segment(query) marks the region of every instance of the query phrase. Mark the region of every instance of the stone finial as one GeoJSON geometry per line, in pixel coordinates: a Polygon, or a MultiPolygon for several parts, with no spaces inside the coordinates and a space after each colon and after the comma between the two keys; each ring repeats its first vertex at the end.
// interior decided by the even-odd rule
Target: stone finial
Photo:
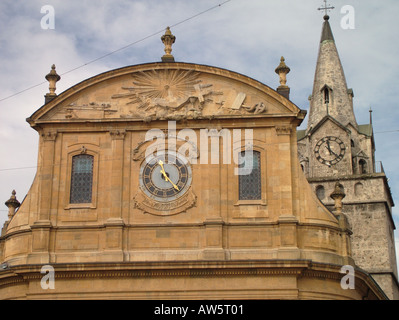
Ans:
{"type": "Polygon", "coordinates": [[[290,88],[286,85],[287,81],[287,75],[290,71],[290,69],[285,63],[285,58],[281,57],[280,63],[278,67],[274,71],[279,75],[280,79],[280,85],[277,89],[277,91],[288,99],[289,99],[290,88]]]}
{"type": "Polygon", "coordinates": [[[334,190],[331,194],[330,196],[334,201],[335,212],[333,212],[335,216],[338,220],[340,226],[342,230],[349,233],[350,234],[352,234],[351,227],[348,220],[346,216],[343,212],[342,210],[343,206],[342,200],[346,195],[341,184],[338,182],[336,182],[334,190]]]}
{"type": "Polygon", "coordinates": [[[46,103],[50,101],[55,97],[57,96],[55,92],[56,90],[56,82],[58,82],[61,78],[57,73],[55,69],[56,69],[56,66],[53,64],[51,68],[51,70],[45,77],[45,78],[49,83],[49,94],[48,92],[45,96],[46,99],[45,100],[46,103]]]}
{"type": "Polygon", "coordinates": [[[335,202],[335,209],[337,214],[341,214],[342,212],[342,208],[343,206],[342,201],[345,197],[346,195],[342,189],[342,188],[339,182],[336,182],[334,191],[332,192],[330,196],[335,202]]]}
{"type": "Polygon", "coordinates": [[[290,71],[290,69],[285,63],[285,58],[283,57],[281,57],[280,63],[278,67],[275,70],[275,71],[280,77],[280,85],[282,86],[286,86],[287,79],[286,76],[290,71]]]}
{"type": "Polygon", "coordinates": [[[56,87],[56,82],[58,82],[61,78],[57,73],[55,69],[56,69],[56,67],[54,63],[51,68],[52,69],[45,77],[48,82],[49,80],[49,94],[51,95],[55,95],[56,87]]]}
{"type": "Polygon", "coordinates": [[[162,58],[162,62],[173,62],[175,61],[173,55],[171,54],[172,50],[172,46],[175,42],[176,38],[171,32],[170,27],[167,27],[165,33],[161,38],[162,41],[165,46],[165,54],[162,58]]]}
{"type": "Polygon", "coordinates": [[[9,210],[8,215],[9,221],[15,213],[15,210],[20,206],[20,202],[16,199],[16,192],[17,191],[13,190],[10,199],[5,202],[5,204],[8,208],[9,210]]]}

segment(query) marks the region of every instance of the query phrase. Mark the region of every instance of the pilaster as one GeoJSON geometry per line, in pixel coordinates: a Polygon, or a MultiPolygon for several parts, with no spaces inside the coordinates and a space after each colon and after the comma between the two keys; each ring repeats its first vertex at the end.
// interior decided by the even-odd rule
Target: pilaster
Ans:
{"type": "Polygon", "coordinates": [[[124,147],[124,143],[126,132],[122,130],[114,130],[110,131],[112,150],[112,163],[111,167],[110,188],[110,204],[111,210],[107,221],[111,221],[113,224],[116,220],[122,222],[122,209],[123,181],[123,171],[124,147]]]}
{"type": "Polygon", "coordinates": [[[119,261],[124,261],[123,246],[123,232],[124,224],[121,219],[108,219],[105,225],[105,245],[104,243],[105,248],[102,254],[104,261],[110,261],[114,262],[119,261]]]}
{"type": "Polygon", "coordinates": [[[57,131],[53,130],[54,131],[47,131],[42,133],[42,145],[40,157],[39,173],[40,177],[39,208],[38,219],[36,220],[43,221],[50,221],[50,213],[52,198],[52,190],[53,184],[54,170],[55,162],[54,164],[55,154],[55,144],[57,136],[57,131]]]}
{"type": "Polygon", "coordinates": [[[50,221],[46,220],[38,220],[34,224],[30,226],[32,231],[32,252],[28,256],[27,260],[27,264],[43,264],[50,263],[50,233],[52,225],[51,225],[50,221]]]}
{"type": "Polygon", "coordinates": [[[208,260],[223,260],[227,257],[223,245],[223,219],[221,215],[221,190],[222,186],[221,181],[221,153],[224,149],[220,146],[222,142],[218,133],[220,130],[210,130],[209,133],[208,146],[212,150],[207,154],[212,154],[215,150],[212,149],[212,140],[217,139],[219,150],[219,160],[217,164],[212,164],[212,159],[207,159],[211,161],[211,163],[207,165],[207,168],[203,177],[203,184],[206,195],[203,200],[204,202],[205,208],[209,208],[205,214],[205,247],[203,251],[203,259],[208,260]]]}
{"type": "Polygon", "coordinates": [[[297,230],[299,221],[295,216],[289,215],[281,215],[278,220],[279,226],[280,242],[280,246],[278,252],[278,259],[300,259],[300,251],[298,247],[298,234],[297,230]]]}
{"type": "Polygon", "coordinates": [[[223,222],[221,218],[215,218],[213,219],[208,219],[205,222],[205,243],[206,247],[204,249],[202,258],[205,260],[226,260],[226,253],[223,247],[223,222]]]}

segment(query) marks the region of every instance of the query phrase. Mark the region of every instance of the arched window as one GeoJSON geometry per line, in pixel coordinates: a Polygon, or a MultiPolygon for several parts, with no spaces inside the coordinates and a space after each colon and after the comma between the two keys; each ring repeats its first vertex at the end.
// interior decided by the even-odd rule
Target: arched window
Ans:
{"type": "Polygon", "coordinates": [[[90,155],[83,154],[72,157],[72,165],[70,199],[70,204],[83,203],[92,203],[93,172],[94,157],[90,155]]]}
{"type": "Polygon", "coordinates": [[[242,160],[241,164],[239,166],[239,200],[262,200],[261,191],[261,161],[260,152],[255,151],[249,152],[242,151],[240,155],[242,160]]]}
{"type": "Polygon", "coordinates": [[[316,190],[316,194],[319,200],[324,200],[325,196],[325,188],[322,186],[317,186],[316,190]]]}
{"type": "Polygon", "coordinates": [[[360,183],[355,184],[354,191],[356,196],[361,196],[363,193],[363,184],[359,182],[360,183]]]}
{"type": "Polygon", "coordinates": [[[360,174],[366,174],[367,172],[367,162],[365,160],[361,159],[359,162],[359,168],[360,174]]]}

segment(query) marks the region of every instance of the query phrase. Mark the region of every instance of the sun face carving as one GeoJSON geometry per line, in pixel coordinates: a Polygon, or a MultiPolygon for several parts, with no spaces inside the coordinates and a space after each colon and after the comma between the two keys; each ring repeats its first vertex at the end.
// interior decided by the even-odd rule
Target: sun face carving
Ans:
{"type": "Polygon", "coordinates": [[[196,92],[196,86],[200,87],[199,73],[194,71],[172,70],[152,70],[147,72],[140,72],[133,74],[133,87],[125,87],[121,88],[129,92],[112,96],[112,98],[127,98],[131,101],[126,104],[138,104],[138,108],[148,110],[157,106],[167,108],[176,109],[180,107],[190,99],[196,92]]]}
{"type": "Polygon", "coordinates": [[[163,70],[159,72],[154,71],[147,73],[143,73],[135,74],[133,84],[135,84],[137,90],[142,95],[151,98],[159,98],[163,99],[178,98],[184,98],[194,92],[194,86],[201,82],[198,80],[199,74],[193,71],[169,70],[163,70]]]}

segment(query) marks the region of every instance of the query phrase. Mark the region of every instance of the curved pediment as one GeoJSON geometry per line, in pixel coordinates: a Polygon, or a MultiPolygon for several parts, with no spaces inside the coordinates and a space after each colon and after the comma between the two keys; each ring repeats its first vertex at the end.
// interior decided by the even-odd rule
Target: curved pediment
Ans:
{"type": "Polygon", "coordinates": [[[120,119],[150,122],[156,120],[207,119],[211,118],[236,117],[258,117],[274,115],[287,115],[296,116],[302,111],[291,102],[269,87],[257,81],[242,75],[223,69],[195,64],[179,63],[152,63],[127,67],[104,73],[84,81],[67,90],[35,112],[28,120],[32,125],[38,122],[59,122],[83,120],[100,120],[120,119]]]}

